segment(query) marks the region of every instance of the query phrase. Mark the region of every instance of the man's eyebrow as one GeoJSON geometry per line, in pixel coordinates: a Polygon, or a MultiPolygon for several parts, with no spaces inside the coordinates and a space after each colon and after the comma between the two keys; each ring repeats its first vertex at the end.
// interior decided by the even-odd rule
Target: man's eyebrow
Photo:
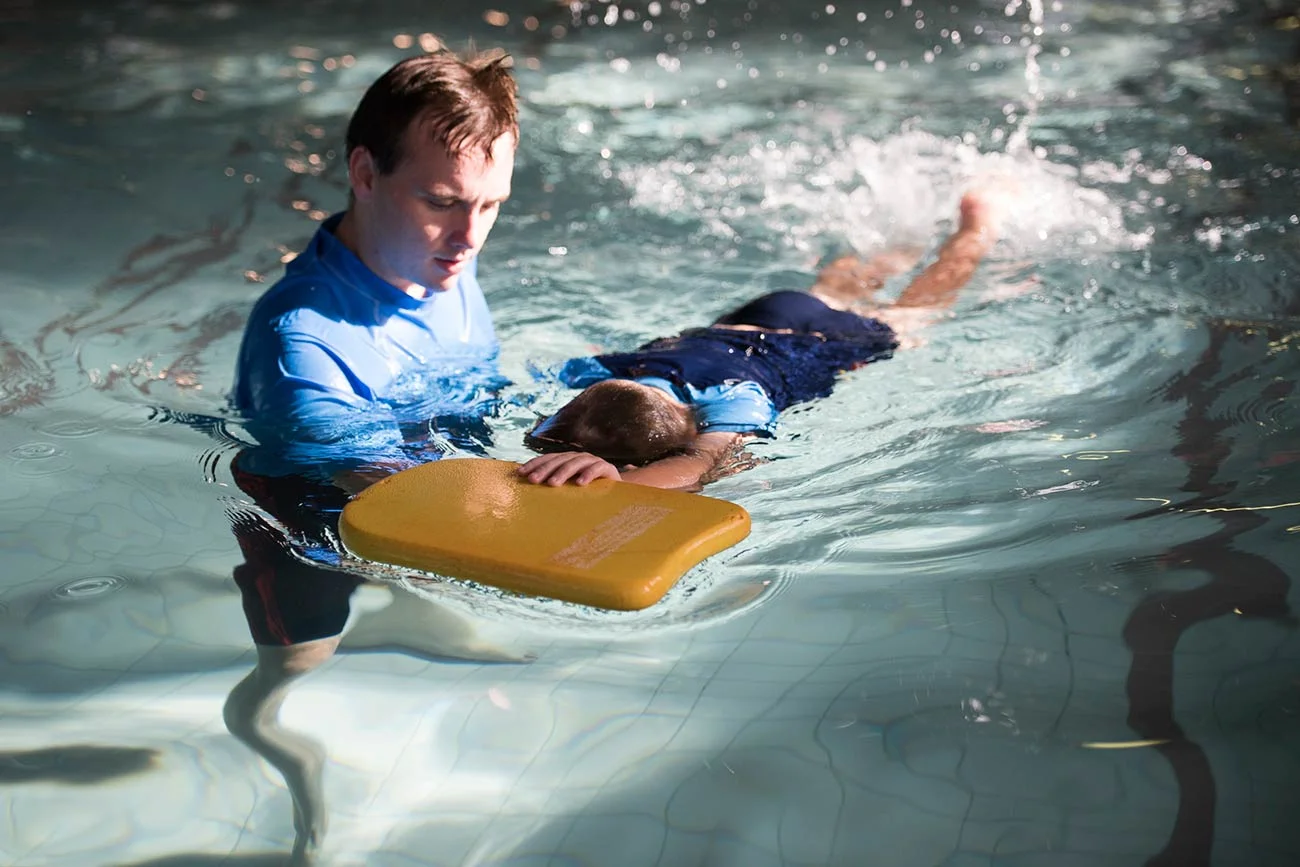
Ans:
{"type": "MultiPolygon", "coordinates": [[[[432,199],[456,201],[469,201],[465,197],[456,192],[421,189],[420,194],[426,198],[432,199]]],[[[499,196],[484,200],[488,203],[500,203],[509,199],[512,194],[512,189],[499,196]]]]}

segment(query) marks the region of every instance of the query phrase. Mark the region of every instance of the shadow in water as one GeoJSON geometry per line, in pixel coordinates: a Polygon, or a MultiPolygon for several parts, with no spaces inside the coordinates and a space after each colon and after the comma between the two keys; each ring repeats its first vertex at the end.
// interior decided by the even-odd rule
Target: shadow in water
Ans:
{"type": "Polygon", "coordinates": [[[1176,647],[1183,633],[1197,624],[1226,615],[1279,620],[1295,624],[1286,599],[1291,582],[1285,571],[1266,557],[1234,548],[1235,538],[1267,523],[1267,519],[1248,507],[1219,499],[1236,488],[1236,482],[1216,480],[1224,461],[1231,455],[1231,440],[1224,435],[1234,422],[1228,414],[1213,415],[1213,407],[1228,389],[1259,375],[1254,366],[1221,378],[1224,348],[1239,330],[1223,322],[1210,325],[1210,342],[1194,366],[1165,388],[1165,400],[1186,400],[1187,410],[1178,427],[1179,440],[1172,453],[1187,463],[1188,475],[1182,489],[1194,495],[1181,503],[1172,503],[1128,517],[1133,521],[1167,514],[1203,511],[1221,524],[1219,529],[1200,539],[1173,546],[1156,560],[1171,569],[1188,568],[1209,574],[1210,581],[1190,590],[1149,594],[1133,609],[1122,634],[1133,656],[1127,683],[1130,727],[1143,738],[1162,742],[1155,747],[1172,765],[1179,793],[1177,816],[1167,845],[1146,862],[1154,867],[1195,867],[1209,865],[1214,844],[1217,789],[1213,771],[1203,748],[1185,735],[1175,718],[1174,669],[1176,647]]]}
{"type": "Polygon", "coordinates": [[[120,575],[89,570],[67,572],[79,576],[54,588],[34,579],[3,598],[4,609],[0,611],[0,679],[8,690],[36,696],[89,695],[118,683],[151,681],[175,676],[219,671],[243,662],[237,620],[213,615],[230,606],[233,595],[229,587],[207,571],[180,569],[148,575],[125,570],[120,575]]]}
{"type": "Polygon", "coordinates": [[[0,786],[40,782],[54,782],[83,785],[99,783],[111,779],[143,772],[153,768],[158,753],[151,749],[82,745],[72,745],[33,750],[0,752],[0,786]]]}
{"type": "Polygon", "coordinates": [[[156,859],[118,864],[117,867],[294,867],[307,863],[287,854],[281,853],[261,853],[242,855],[202,853],[189,853],[166,856],[156,859]]]}

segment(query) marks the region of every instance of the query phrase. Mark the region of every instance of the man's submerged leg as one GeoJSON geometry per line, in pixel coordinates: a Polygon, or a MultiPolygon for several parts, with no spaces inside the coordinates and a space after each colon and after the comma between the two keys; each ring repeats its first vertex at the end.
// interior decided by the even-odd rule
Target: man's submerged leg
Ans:
{"type": "Polygon", "coordinates": [[[326,831],[327,815],[321,776],[325,758],[324,749],[312,738],[279,725],[278,714],[291,684],[300,676],[316,668],[333,656],[340,639],[336,636],[288,646],[257,645],[257,667],[231,690],[223,709],[223,718],[229,731],[282,773],[292,800],[295,832],[294,863],[307,862],[320,846],[326,831]]]}

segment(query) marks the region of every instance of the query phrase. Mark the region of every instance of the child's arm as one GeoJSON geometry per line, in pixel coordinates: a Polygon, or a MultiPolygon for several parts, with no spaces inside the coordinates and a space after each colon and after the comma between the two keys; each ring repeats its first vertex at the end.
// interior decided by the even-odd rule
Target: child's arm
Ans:
{"type": "Polygon", "coordinates": [[[657,460],[644,466],[626,470],[621,475],[622,480],[650,486],[698,492],[703,486],[719,477],[716,473],[734,453],[745,437],[740,434],[726,432],[700,433],[684,453],[657,460]]]}
{"type": "Polygon", "coordinates": [[[569,482],[585,485],[599,478],[608,478],[661,488],[698,491],[707,483],[717,478],[715,474],[735,451],[744,438],[741,434],[726,432],[700,433],[686,452],[655,461],[642,467],[629,468],[621,472],[611,464],[593,455],[582,452],[551,453],[534,458],[520,467],[519,472],[528,482],[558,486],[569,482]]]}

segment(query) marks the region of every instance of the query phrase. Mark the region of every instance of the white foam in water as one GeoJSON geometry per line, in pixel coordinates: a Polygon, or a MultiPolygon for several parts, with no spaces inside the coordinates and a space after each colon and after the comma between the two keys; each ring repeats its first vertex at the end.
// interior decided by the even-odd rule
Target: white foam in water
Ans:
{"type": "Polygon", "coordinates": [[[1147,233],[1126,228],[1120,206],[1103,192],[1080,185],[1077,170],[1028,154],[987,153],[970,143],[913,130],[878,140],[851,136],[844,146],[746,137],[704,161],[676,160],[628,167],[619,174],[632,193],[632,205],[666,216],[689,214],[700,218],[718,235],[732,235],[748,222],[757,220],[766,235],[780,232],[788,244],[799,250],[822,250],[827,237],[844,239],[861,252],[901,243],[924,245],[935,236],[935,225],[952,221],[961,192],[977,184],[1007,192],[1015,204],[1008,212],[1002,240],[1009,255],[1029,255],[1079,246],[1122,250],[1144,245],[1147,233]]]}

